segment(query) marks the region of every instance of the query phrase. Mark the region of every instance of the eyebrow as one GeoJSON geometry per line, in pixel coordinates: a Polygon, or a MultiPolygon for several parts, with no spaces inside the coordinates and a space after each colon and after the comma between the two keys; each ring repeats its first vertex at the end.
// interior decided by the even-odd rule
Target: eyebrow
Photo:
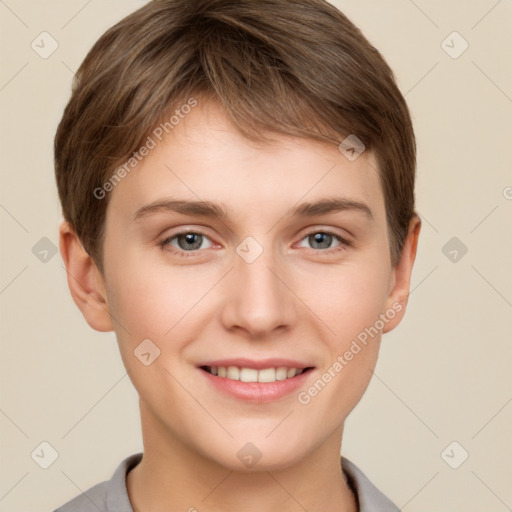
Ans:
{"type": "MultiPolygon", "coordinates": [[[[170,200],[164,200],[156,201],[143,206],[136,211],[133,217],[134,221],[138,221],[150,215],[158,213],[177,213],[187,215],[208,217],[223,220],[227,219],[228,214],[225,208],[218,204],[207,201],[170,200]]],[[[360,212],[366,215],[369,219],[373,219],[373,213],[366,203],[346,198],[333,197],[321,199],[314,202],[304,202],[291,209],[287,216],[302,217],[310,217],[329,214],[341,211],[353,211],[360,212]]]]}
{"type": "Polygon", "coordinates": [[[373,214],[368,205],[362,202],[346,198],[327,198],[312,202],[306,202],[299,205],[292,209],[290,213],[293,216],[298,216],[309,217],[350,210],[363,213],[371,219],[373,219],[373,214]]]}

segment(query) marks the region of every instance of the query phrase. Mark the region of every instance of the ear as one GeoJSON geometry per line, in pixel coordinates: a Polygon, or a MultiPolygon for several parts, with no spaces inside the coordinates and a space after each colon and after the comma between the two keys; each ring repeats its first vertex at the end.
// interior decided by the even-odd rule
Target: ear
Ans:
{"type": "Polygon", "coordinates": [[[88,324],[97,331],[106,332],[114,330],[109,310],[104,280],[94,261],[85,250],[69,222],[63,221],[60,226],[59,233],[59,240],[60,250],[66,269],[68,285],[72,296],[75,303],[81,311],[88,324]]]}
{"type": "Polygon", "coordinates": [[[393,319],[388,315],[389,320],[381,332],[388,332],[395,328],[401,321],[405,313],[409,295],[411,275],[416,255],[419,235],[421,227],[421,219],[416,215],[411,219],[399,262],[393,270],[390,282],[390,292],[386,302],[386,311],[394,311],[393,319]]]}

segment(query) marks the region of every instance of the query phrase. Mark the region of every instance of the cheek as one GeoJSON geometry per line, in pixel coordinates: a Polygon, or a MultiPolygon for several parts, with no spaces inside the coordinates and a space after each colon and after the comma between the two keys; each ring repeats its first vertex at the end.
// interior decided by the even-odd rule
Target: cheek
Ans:
{"type": "Polygon", "coordinates": [[[367,264],[363,263],[330,268],[301,278],[301,289],[298,294],[315,314],[330,334],[332,349],[341,350],[362,332],[375,324],[383,310],[388,293],[390,273],[384,265],[367,264]]]}
{"type": "Polygon", "coordinates": [[[318,329],[325,333],[324,339],[326,351],[318,377],[323,382],[317,382],[315,389],[307,390],[303,401],[311,400],[320,409],[331,409],[336,412],[332,418],[344,418],[357,403],[362,396],[370,381],[378,356],[382,327],[380,317],[384,307],[389,285],[389,272],[384,265],[343,266],[320,274],[314,280],[315,286],[309,286],[308,299],[304,301],[318,317],[318,329]]]}
{"type": "Polygon", "coordinates": [[[107,288],[110,312],[114,320],[117,339],[122,360],[139,395],[156,409],[169,407],[167,401],[177,403],[185,398],[173,378],[179,370],[178,365],[188,338],[182,335],[184,330],[188,329],[188,334],[192,336],[193,326],[198,324],[194,315],[194,305],[198,303],[207,290],[206,285],[201,286],[183,272],[160,268],[154,265],[145,265],[134,260],[124,259],[122,268],[113,266],[108,269],[110,279],[107,288]]]}
{"type": "Polygon", "coordinates": [[[162,338],[178,323],[185,317],[194,316],[194,306],[200,302],[202,298],[211,286],[211,279],[197,268],[180,267],[172,270],[168,267],[132,262],[124,261],[122,271],[113,270],[110,281],[109,304],[112,314],[118,323],[122,323],[131,338],[149,337],[162,338]]]}

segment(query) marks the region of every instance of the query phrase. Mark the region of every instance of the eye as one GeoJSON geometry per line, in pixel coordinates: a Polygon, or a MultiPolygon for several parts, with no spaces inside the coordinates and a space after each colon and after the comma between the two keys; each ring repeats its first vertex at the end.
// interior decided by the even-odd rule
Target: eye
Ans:
{"type": "Polygon", "coordinates": [[[210,247],[213,245],[207,236],[201,233],[189,231],[176,234],[163,240],[159,245],[163,248],[172,252],[179,253],[193,252],[210,247]]]}
{"type": "Polygon", "coordinates": [[[316,231],[318,232],[311,233],[303,238],[298,246],[305,247],[302,243],[303,241],[307,241],[312,249],[318,249],[324,252],[330,252],[344,249],[346,246],[350,246],[349,242],[340,236],[334,233],[326,231],[316,231]],[[333,246],[333,241],[336,244],[333,246]]]}

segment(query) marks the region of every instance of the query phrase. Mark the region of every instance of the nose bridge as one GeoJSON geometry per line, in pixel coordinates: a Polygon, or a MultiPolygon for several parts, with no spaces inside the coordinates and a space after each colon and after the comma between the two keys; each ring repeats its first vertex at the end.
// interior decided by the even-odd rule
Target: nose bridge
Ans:
{"type": "Polygon", "coordinates": [[[293,320],[293,296],[283,283],[279,277],[280,262],[278,257],[270,247],[264,249],[259,243],[249,237],[238,246],[231,279],[232,288],[226,304],[227,312],[225,319],[229,327],[239,326],[255,335],[262,335],[268,333],[277,328],[289,325],[293,320]]]}

